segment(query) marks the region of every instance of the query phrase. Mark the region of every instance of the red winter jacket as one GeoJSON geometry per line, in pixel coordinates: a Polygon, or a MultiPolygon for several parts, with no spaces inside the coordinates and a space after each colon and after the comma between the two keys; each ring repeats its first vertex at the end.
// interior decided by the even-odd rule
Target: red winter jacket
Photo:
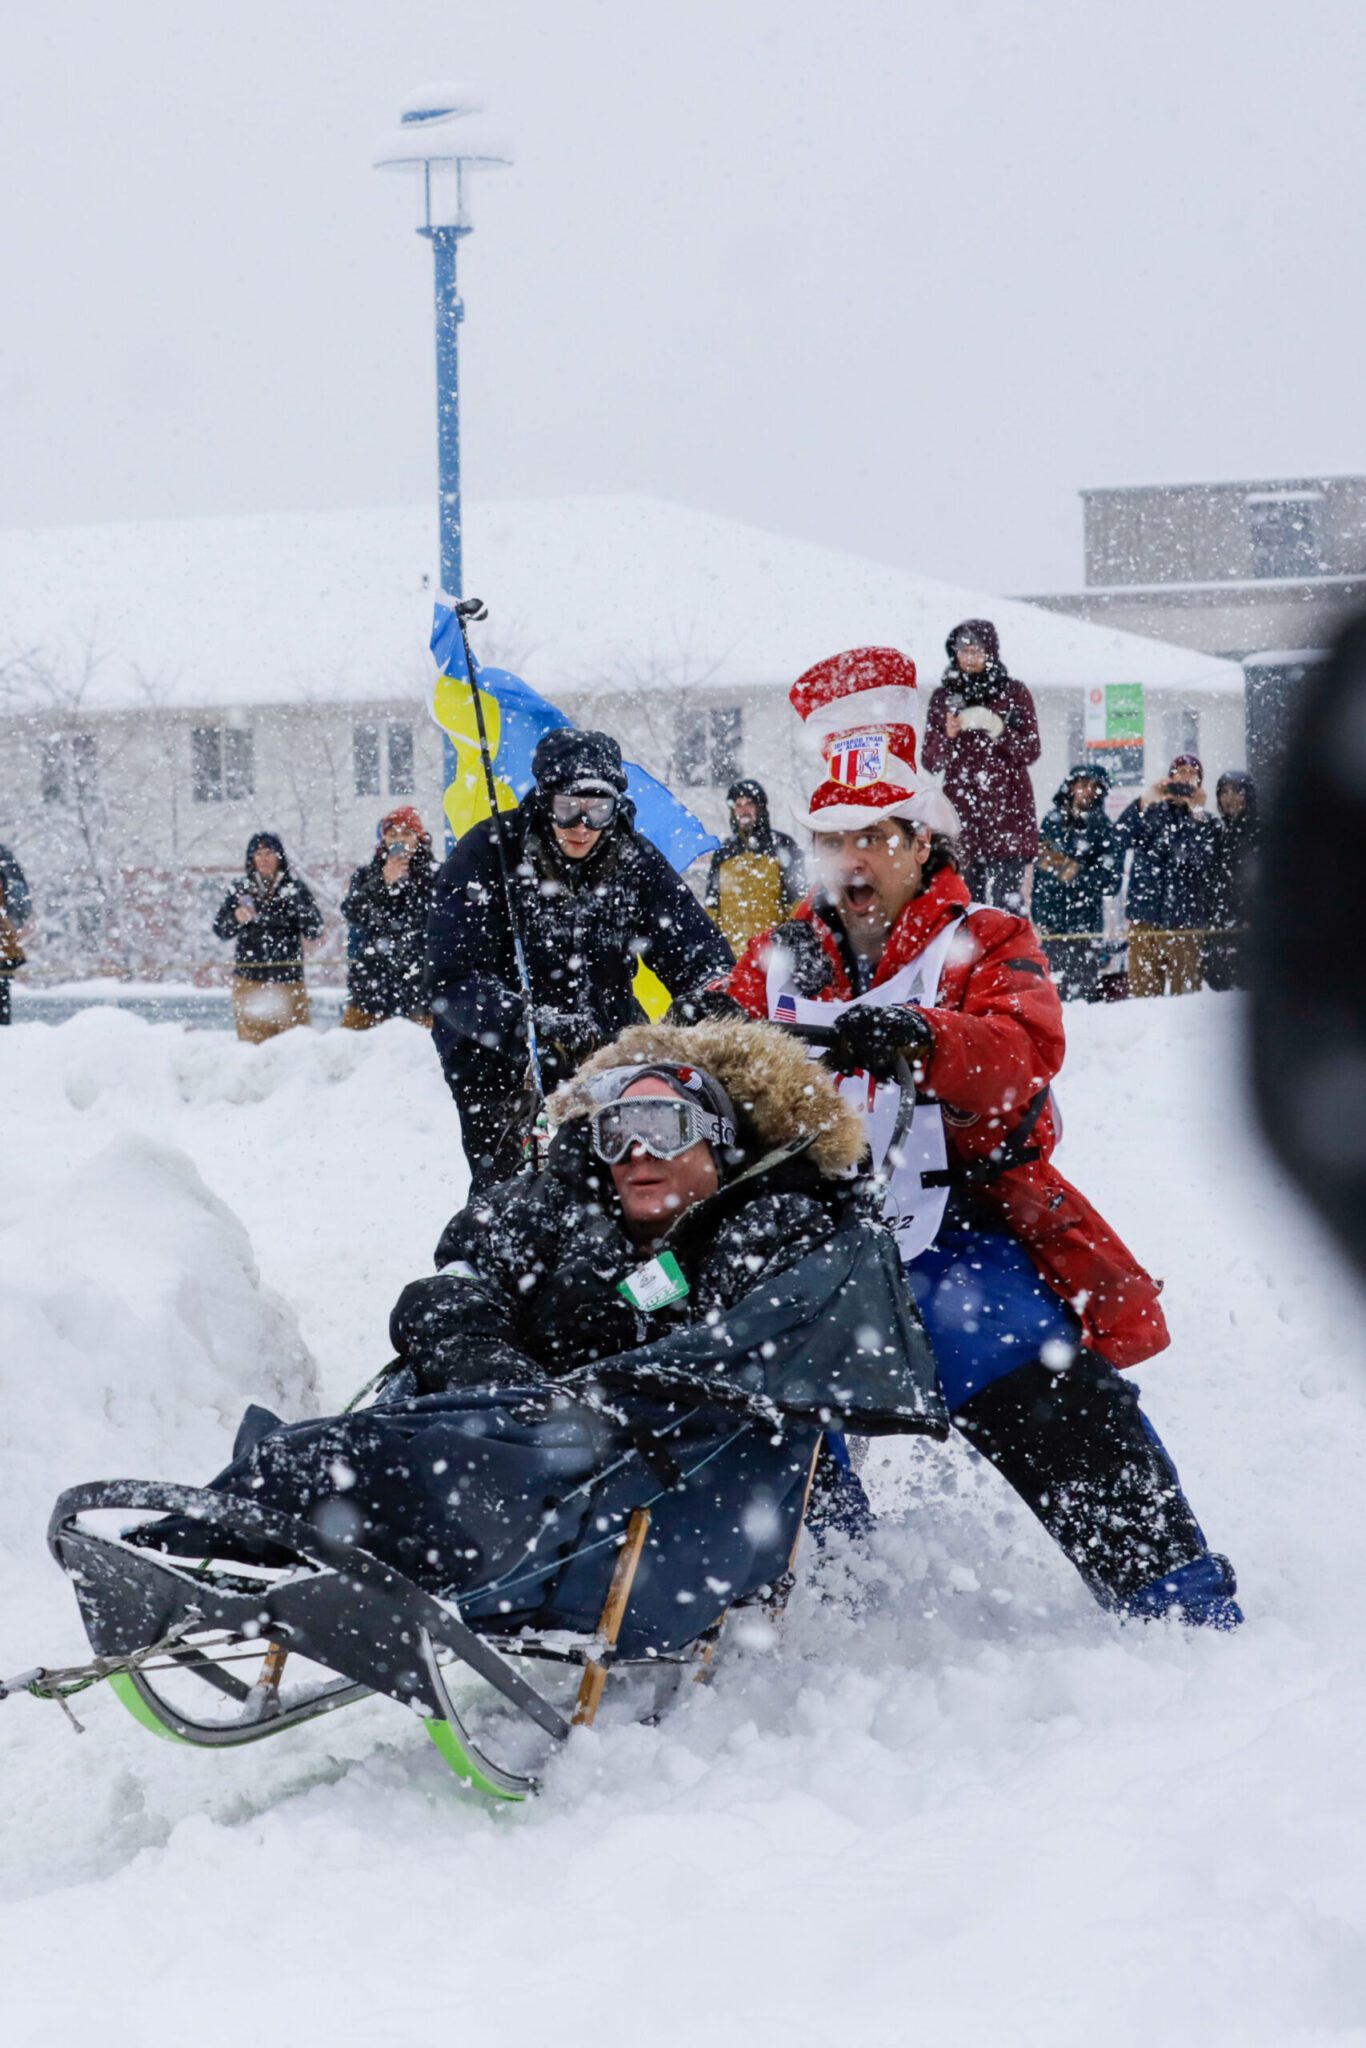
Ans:
{"type": "Polygon", "coordinates": [[[955,686],[942,683],[931,695],[922,742],[922,761],[928,772],[942,774],[944,789],[960,816],[962,846],[968,859],[1034,859],[1039,849],[1036,803],[1028,770],[1040,757],[1041,745],[1033,697],[1025,685],[1001,673],[987,705],[1006,721],[998,737],[980,730],[967,730],[950,739],[945,722],[955,686]]]}
{"type": "MultiPolygon", "coordinates": [[[[935,1042],[925,1070],[925,1090],[943,1109],[950,1161],[964,1169],[961,1181],[973,1204],[1016,1235],[1030,1252],[1042,1276],[1080,1314],[1085,1344],[1116,1366],[1138,1365],[1170,1342],[1155,1283],[1096,1210],[1049,1162],[1057,1134],[1051,1104],[1045,1103],[1028,1134],[1028,1149],[1038,1155],[978,1182],[966,1169],[989,1166],[1063,1063],[1064,1039],[1061,1004],[1029,920],[982,907],[963,917],[963,930],[946,963],[938,1005],[924,1009],[935,1042]]],[[[945,869],[902,912],[887,941],[873,984],[884,983],[916,956],[970,900],[960,876],[945,869]]],[[[765,959],[771,935],[756,936],[723,986],[754,1016],[768,1015],[765,959]]],[[[792,915],[813,925],[835,972],[825,1000],[850,1000],[854,993],[835,934],[810,897],[792,915]]]]}

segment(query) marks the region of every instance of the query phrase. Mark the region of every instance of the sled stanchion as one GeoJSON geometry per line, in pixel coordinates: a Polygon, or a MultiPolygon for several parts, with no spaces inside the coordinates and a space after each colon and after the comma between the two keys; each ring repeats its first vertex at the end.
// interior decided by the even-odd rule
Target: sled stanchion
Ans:
{"type": "Polygon", "coordinates": [[[699,1685],[709,1684],[714,1676],[716,1658],[729,1612],[727,1608],[718,1618],[698,1639],[695,1648],[695,1664],[693,1674],[693,1683],[699,1685]]]}
{"type": "Polygon", "coordinates": [[[650,1510],[639,1508],[632,1511],[628,1520],[625,1540],[620,1550],[599,1621],[592,1650],[585,1668],[572,1718],[572,1726],[591,1726],[594,1722],[606,1683],[608,1658],[619,1637],[637,1570],[651,1523],[650,1510]]]}
{"type": "Polygon", "coordinates": [[[776,1629],[781,1622],[795,1582],[795,1565],[805,1528],[806,1518],[810,1505],[818,1462],[825,1439],[825,1431],[818,1435],[811,1457],[803,1493],[802,1505],[788,1559],[787,1569],[763,1604],[764,1612],[771,1625],[776,1629]]]}
{"type": "Polygon", "coordinates": [[[289,1652],[285,1646],[276,1641],[270,1641],[260,1672],[250,1690],[244,1704],[242,1717],[245,1722],[256,1722],[271,1718],[280,1712],[279,1687],[289,1652]]]}

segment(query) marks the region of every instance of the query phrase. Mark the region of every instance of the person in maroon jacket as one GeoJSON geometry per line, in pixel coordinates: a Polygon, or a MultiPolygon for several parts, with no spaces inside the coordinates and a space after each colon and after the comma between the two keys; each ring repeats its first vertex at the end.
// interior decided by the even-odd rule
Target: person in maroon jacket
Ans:
{"type": "Polygon", "coordinates": [[[1036,708],[1027,686],[1009,676],[1001,660],[997,631],[989,620],[967,620],[955,628],[945,643],[950,662],[929,704],[921,751],[925,769],[938,775],[960,818],[964,879],[973,900],[1022,913],[1024,872],[1039,850],[1036,804],[1028,770],[1041,754],[1036,708]]]}

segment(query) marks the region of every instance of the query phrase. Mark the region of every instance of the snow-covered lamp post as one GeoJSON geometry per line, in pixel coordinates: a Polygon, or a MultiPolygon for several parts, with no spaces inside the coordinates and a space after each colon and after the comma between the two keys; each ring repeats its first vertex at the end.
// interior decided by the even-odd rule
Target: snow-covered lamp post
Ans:
{"type": "Polygon", "coordinates": [[[434,256],[441,579],[443,589],[453,596],[463,595],[460,464],[458,327],[465,311],[457,291],[457,251],[460,238],[472,231],[467,209],[466,174],[476,168],[511,164],[508,143],[472,117],[484,112],[484,100],[467,86],[439,85],[412,94],[401,111],[399,127],[384,137],[374,167],[413,172],[420,176],[422,218],[417,231],[431,242],[434,256]]]}

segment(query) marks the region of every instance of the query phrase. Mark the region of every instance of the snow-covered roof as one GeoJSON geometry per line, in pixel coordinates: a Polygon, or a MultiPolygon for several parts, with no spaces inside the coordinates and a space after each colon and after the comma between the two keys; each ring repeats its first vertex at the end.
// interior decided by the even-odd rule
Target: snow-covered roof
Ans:
{"type": "MultiPolygon", "coordinates": [[[[474,633],[477,654],[516,669],[546,693],[630,684],[786,685],[815,660],[847,646],[883,642],[912,653],[928,682],[940,673],[945,635],[963,617],[993,617],[1011,670],[1037,688],[1127,681],[1196,693],[1242,690],[1238,664],[860,558],[647,496],[604,496],[482,503],[466,510],[465,589],[486,599],[491,618],[474,633]]],[[[294,702],[304,695],[347,702],[422,693],[430,672],[427,650],[437,555],[434,507],[407,507],[0,532],[0,662],[18,651],[92,642],[102,658],[85,701],[97,709],[156,700],[185,707],[294,702]]]]}

